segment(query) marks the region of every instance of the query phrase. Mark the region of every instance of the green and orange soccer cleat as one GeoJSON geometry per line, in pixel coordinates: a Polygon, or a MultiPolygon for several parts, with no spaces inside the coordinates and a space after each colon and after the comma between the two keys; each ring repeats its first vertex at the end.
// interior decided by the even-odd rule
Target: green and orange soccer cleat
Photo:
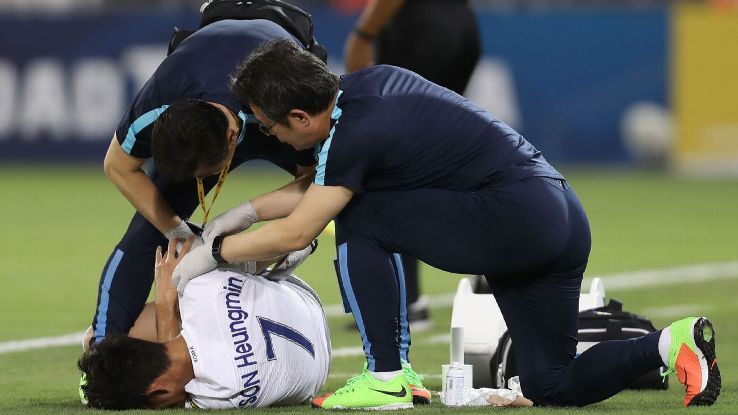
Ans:
{"type": "Polygon", "coordinates": [[[401,363],[403,373],[409,384],[413,398],[413,404],[418,405],[431,404],[431,392],[422,384],[423,377],[415,372],[409,363],[403,360],[401,363]]]}
{"type": "Polygon", "coordinates": [[[667,373],[676,373],[679,381],[685,388],[684,406],[713,405],[720,394],[721,384],[721,378],[716,358],[714,329],[710,321],[703,317],[690,317],[672,323],[669,327],[672,341],[670,347],[667,373]]]}
{"type": "Polygon", "coordinates": [[[386,410],[413,409],[413,397],[408,382],[403,374],[399,374],[392,379],[385,382],[377,379],[369,373],[365,366],[363,372],[359,375],[349,379],[346,385],[340,388],[336,392],[317,397],[312,400],[312,407],[326,409],[386,410]]]}

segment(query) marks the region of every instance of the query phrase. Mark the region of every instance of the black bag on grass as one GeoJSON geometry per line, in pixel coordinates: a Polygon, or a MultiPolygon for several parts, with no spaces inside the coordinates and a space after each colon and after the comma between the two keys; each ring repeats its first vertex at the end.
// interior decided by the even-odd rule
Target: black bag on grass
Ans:
{"type": "MultiPolygon", "coordinates": [[[[580,312],[579,317],[578,339],[580,348],[583,346],[585,350],[600,342],[608,340],[619,340],[639,337],[657,330],[648,318],[635,314],[623,311],[621,302],[611,299],[606,306],[580,312]]],[[[505,380],[518,374],[509,333],[505,332],[500,339],[497,349],[491,360],[491,370],[493,381],[497,387],[504,387],[505,380]]],[[[660,375],[667,370],[663,367],[648,372],[629,385],[628,389],[651,389],[664,390],[668,388],[668,378],[660,375]]]]}

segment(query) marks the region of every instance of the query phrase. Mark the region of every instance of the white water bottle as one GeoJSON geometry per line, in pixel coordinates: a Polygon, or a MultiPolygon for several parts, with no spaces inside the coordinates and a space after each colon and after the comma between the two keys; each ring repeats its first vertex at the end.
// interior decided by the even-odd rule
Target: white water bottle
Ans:
{"type": "Polygon", "coordinates": [[[464,390],[465,386],[464,371],[464,365],[454,361],[448,368],[444,381],[445,383],[445,393],[444,397],[445,405],[450,406],[464,406],[464,390]]]}

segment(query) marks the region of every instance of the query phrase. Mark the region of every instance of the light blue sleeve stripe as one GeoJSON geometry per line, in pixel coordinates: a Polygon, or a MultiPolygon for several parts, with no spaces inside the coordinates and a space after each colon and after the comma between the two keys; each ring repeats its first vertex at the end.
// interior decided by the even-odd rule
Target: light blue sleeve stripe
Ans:
{"type": "Polygon", "coordinates": [[[238,117],[241,119],[242,123],[241,129],[237,143],[237,145],[241,143],[245,137],[246,133],[246,125],[249,121],[250,116],[241,111],[238,112],[238,117]]]}
{"type": "Polygon", "coordinates": [[[339,90],[336,98],[336,102],[331,115],[331,119],[336,120],[330,131],[328,138],[323,145],[318,156],[318,164],[316,168],[316,175],[314,182],[319,185],[324,185],[326,165],[327,164],[328,154],[338,121],[342,114],[342,110],[338,107],[337,103],[343,91],[339,90]]]}
{"type": "Polygon", "coordinates": [[[402,259],[399,253],[394,253],[392,257],[394,261],[396,271],[396,276],[398,283],[400,298],[400,313],[399,317],[400,325],[400,358],[402,361],[409,362],[408,358],[410,343],[410,336],[408,314],[406,299],[407,295],[406,290],[406,286],[404,270],[402,259]]]}
{"type": "Polygon", "coordinates": [[[115,253],[108,266],[100,290],[100,300],[96,317],[96,325],[93,338],[95,339],[95,342],[99,342],[105,337],[107,329],[107,315],[109,304],[109,293],[112,283],[113,278],[124,254],[122,250],[116,249],[115,253]]]}
{"type": "Polygon", "coordinates": [[[367,358],[368,366],[368,370],[375,371],[375,359],[371,352],[371,344],[368,339],[366,334],[366,330],[356,297],[353,291],[348,270],[347,243],[344,243],[338,246],[338,254],[340,277],[342,285],[358,328],[362,340],[364,352],[367,358]]]}
{"type": "Polygon", "coordinates": [[[250,124],[259,124],[259,122],[253,114],[242,113],[244,112],[240,111],[239,111],[239,117],[247,123],[250,124]]]}
{"type": "Polygon", "coordinates": [[[136,141],[136,134],[154,122],[170,105],[164,105],[145,113],[135,120],[130,126],[125,139],[121,146],[121,147],[129,156],[136,141]]]}

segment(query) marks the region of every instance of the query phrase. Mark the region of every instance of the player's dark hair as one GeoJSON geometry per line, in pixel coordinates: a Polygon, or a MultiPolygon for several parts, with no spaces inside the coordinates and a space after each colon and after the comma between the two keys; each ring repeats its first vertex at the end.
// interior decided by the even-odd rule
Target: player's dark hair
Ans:
{"type": "Polygon", "coordinates": [[[199,165],[210,166],[216,165],[224,160],[227,155],[227,143],[226,136],[228,125],[228,119],[220,109],[204,101],[193,99],[184,99],[171,104],[161,115],[153,125],[151,146],[155,167],[164,174],[176,180],[180,181],[192,178],[199,165]]]}
{"type": "Polygon", "coordinates": [[[86,375],[87,383],[82,389],[88,400],[87,406],[92,408],[117,410],[132,409],[152,408],[152,403],[146,391],[153,381],[167,370],[171,364],[163,344],[146,341],[119,334],[112,334],[93,346],[90,350],[82,355],[78,361],[78,366],[86,375]]]}
{"type": "Polygon", "coordinates": [[[293,109],[300,109],[312,115],[322,112],[331,106],[339,87],[339,78],[330,72],[326,64],[314,55],[297,46],[293,41],[282,39],[269,42],[260,46],[238,65],[231,77],[231,87],[242,104],[255,104],[272,120],[279,122],[293,109]]]}

